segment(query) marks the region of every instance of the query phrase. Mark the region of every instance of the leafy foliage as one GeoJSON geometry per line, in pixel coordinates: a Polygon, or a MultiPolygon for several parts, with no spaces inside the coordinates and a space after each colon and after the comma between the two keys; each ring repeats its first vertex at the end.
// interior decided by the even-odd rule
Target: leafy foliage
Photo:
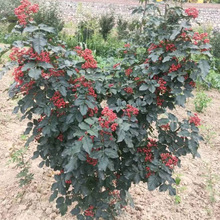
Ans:
{"type": "Polygon", "coordinates": [[[40,6],[40,10],[35,14],[34,19],[37,24],[41,24],[43,23],[49,26],[55,27],[58,32],[59,32],[63,29],[64,25],[64,21],[63,21],[59,10],[58,3],[59,2],[53,1],[48,4],[45,4],[45,2],[41,2],[40,6]]]}
{"type": "Polygon", "coordinates": [[[14,17],[14,8],[18,6],[20,4],[20,0],[10,0],[4,1],[6,0],[0,0],[0,4],[1,8],[0,13],[0,20],[4,18],[7,18],[14,17]]]}
{"type": "Polygon", "coordinates": [[[38,146],[32,158],[42,157],[41,167],[46,165],[58,172],[51,188],[53,192],[49,201],[56,200],[57,207],[62,215],[66,214],[68,206],[73,203],[77,204],[71,213],[79,219],[112,219],[131,201],[128,191],[132,184],[147,183],[149,190],[169,191],[169,195],[175,195],[176,191],[173,186],[175,179],[171,176],[176,165],[180,166],[181,162],[180,157],[189,153],[198,157],[197,151],[201,138],[197,127],[200,123],[198,116],[188,112],[188,117],[181,121],[176,116],[169,112],[176,106],[184,106],[187,98],[191,96],[195,85],[194,81],[199,77],[205,78],[209,70],[209,64],[206,59],[211,56],[209,52],[210,45],[202,40],[196,44],[190,22],[192,16],[188,16],[180,7],[168,8],[164,15],[155,4],[149,4],[146,10],[136,10],[143,12],[147,19],[138,38],[134,37],[129,44],[125,44],[121,51],[123,58],[121,62],[106,68],[104,72],[98,68],[91,50],[78,47],[74,50],[69,50],[57,39],[55,30],[45,25],[35,25],[33,21],[27,25],[17,25],[16,30],[24,33],[27,39],[22,42],[16,42],[10,58],[18,64],[14,71],[15,82],[10,86],[9,93],[10,97],[21,96],[17,106],[14,110],[14,114],[19,111],[23,114],[22,119],[26,118],[30,120],[24,135],[31,134],[26,145],[35,140],[38,146]],[[198,63],[192,60],[193,54],[202,56],[198,63]]]}
{"type": "Polygon", "coordinates": [[[208,97],[207,94],[204,93],[204,92],[200,92],[196,94],[194,101],[195,106],[195,110],[198,112],[202,112],[207,108],[209,103],[211,102],[211,98],[208,97]]]}
{"type": "Polygon", "coordinates": [[[113,14],[104,14],[106,15],[102,15],[99,21],[100,27],[100,32],[102,35],[104,40],[106,41],[109,34],[113,27],[114,27],[115,23],[115,19],[113,14]]]}

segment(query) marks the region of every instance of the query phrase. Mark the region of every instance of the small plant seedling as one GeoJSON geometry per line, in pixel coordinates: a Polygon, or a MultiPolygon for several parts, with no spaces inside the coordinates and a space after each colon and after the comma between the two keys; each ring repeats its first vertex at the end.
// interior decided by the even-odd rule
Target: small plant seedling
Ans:
{"type": "Polygon", "coordinates": [[[194,102],[195,106],[195,110],[198,112],[202,112],[207,108],[209,103],[210,103],[212,99],[207,96],[208,95],[203,92],[199,92],[198,94],[197,92],[194,102]]]}
{"type": "Polygon", "coordinates": [[[201,125],[200,128],[202,132],[204,138],[205,144],[209,144],[211,147],[213,144],[213,140],[216,135],[217,135],[216,132],[215,132],[213,127],[209,125],[201,125]]]}
{"type": "Polygon", "coordinates": [[[186,190],[186,187],[184,186],[180,186],[181,180],[181,178],[182,174],[177,174],[176,179],[175,177],[175,181],[176,187],[175,185],[176,193],[176,194],[174,198],[174,203],[177,204],[181,203],[181,199],[182,201],[180,193],[186,190]]]}
{"type": "Polygon", "coordinates": [[[20,137],[20,138],[22,141],[26,141],[27,139],[27,135],[22,134],[20,137]]]}
{"type": "MultiPolygon", "coordinates": [[[[16,176],[18,179],[19,177],[19,183],[20,187],[24,186],[28,184],[32,181],[34,174],[29,171],[30,165],[30,164],[29,160],[25,160],[25,155],[27,151],[27,148],[23,147],[23,148],[16,150],[18,149],[14,149],[12,153],[11,154],[11,159],[9,162],[9,163],[11,162],[16,163],[16,167],[20,169],[20,171],[16,176]]],[[[21,135],[21,137],[22,140],[26,140],[26,138],[26,135],[21,135]],[[23,138],[25,138],[25,139],[22,139],[23,138]]]]}

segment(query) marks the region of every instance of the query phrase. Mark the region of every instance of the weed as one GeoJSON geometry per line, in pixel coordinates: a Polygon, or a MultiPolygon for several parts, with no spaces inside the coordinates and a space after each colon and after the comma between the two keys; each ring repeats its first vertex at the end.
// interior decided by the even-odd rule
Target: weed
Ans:
{"type": "Polygon", "coordinates": [[[181,186],[180,184],[181,182],[181,178],[182,174],[176,174],[175,183],[176,187],[175,185],[176,193],[176,195],[174,197],[174,203],[177,204],[181,203],[181,197],[180,193],[186,190],[186,187],[185,186],[181,186]]]}
{"type": "Polygon", "coordinates": [[[20,137],[22,141],[26,141],[28,137],[27,136],[27,135],[22,134],[20,137]]]}
{"type": "Polygon", "coordinates": [[[211,98],[208,97],[207,94],[204,93],[204,92],[200,92],[196,94],[194,101],[195,106],[195,110],[198,112],[202,112],[206,109],[204,108],[207,108],[209,103],[211,102],[211,98]]]}
{"type": "Polygon", "coordinates": [[[208,144],[212,146],[213,142],[212,144],[212,141],[216,135],[216,132],[215,132],[213,127],[209,125],[202,125],[201,124],[200,129],[202,132],[205,143],[206,144],[208,144]]]}
{"type": "Polygon", "coordinates": [[[204,175],[206,179],[206,190],[208,191],[209,195],[209,201],[211,205],[212,207],[216,201],[216,193],[217,195],[216,188],[216,182],[220,181],[219,180],[219,179],[218,175],[217,175],[212,172],[211,165],[206,164],[205,167],[206,165],[207,170],[206,175],[204,175]]]}

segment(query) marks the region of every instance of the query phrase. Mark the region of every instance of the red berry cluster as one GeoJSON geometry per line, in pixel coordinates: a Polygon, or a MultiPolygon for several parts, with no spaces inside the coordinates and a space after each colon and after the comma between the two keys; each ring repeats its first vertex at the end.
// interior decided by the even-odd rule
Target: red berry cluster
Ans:
{"type": "Polygon", "coordinates": [[[26,49],[22,49],[15,47],[14,48],[13,46],[12,51],[9,56],[9,57],[12,61],[16,61],[20,64],[24,62],[25,58],[24,60],[23,55],[26,55],[27,54],[27,50],[26,49]]]}
{"type": "Polygon", "coordinates": [[[98,164],[98,159],[94,159],[89,156],[89,154],[86,154],[86,160],[87,158],[86,162],[91,165],[96,166],[97,162],[98,164]]]}
{"type": "Polygon", "coordinates": [[[192,124],[192,123],[196,126],[197,126],[201,125],[200,121],[201,121],[197,114],[194,114],[194,116],[191,116],[189,120],[189,123],[192,124]]]}
{"type": "Polygon", "coordinates": [[[31,80],[30,82],[26,83],[22,86],[20,90],[22,91],[20,92],[24,92],[26,94],[30,93],[29,92],[32,88],[35,83],[35,81],[31,80]]]}
{"type": "Polygon", "coordinates": [[[124,88],[124,91],[129,94],[132,94],[133,92],[133,88],[129,87],[125,87],[127,88],[124,88]]]}
{"type": "Polygon", "coordinates": [[[153,147],[157,147],[157,142],[154,140],[149,138],[148,141],[147,146],[142,148],[138,148],[137,151],[139,153],[144,153],[145,155],[145,162],[151,162],[153,160],[153,156],[152,149],[153,147]]]}
{"type": "Polygon", "coordinates": [[[66,180],[65,183],[67,184],[71,184],[73,182],[70,180],[66,180]]]}
{"type": "Polygon", "coordinates": [[[24,63],[25,59],[26,61],[26,56],[28,56],[33,60],[35,60],[39,62],[43,62],[50,63],[50,56],[49,52],[45,51],[43,51],[39,54],[36,52],[34,52],[33,48],[26,49],[22,49],[14,47],[13,49],[12,47],[12,52],[10,53],[9,58],[14,61],[16,61],[20,64],[24,63]]]}
{"type": "Polygon", "coordinates": [[[162,153],[160,156],[162,161],[165,165],[171,169],[175,168],[173,167],[176,166],[178,162],[178,158],[175,156],[173,156],[169,153],[162,153]]]}
{"type": "Polygon", "coordinates": [[[163,105],[164,99],[160,98],[160,96],[157,96],[156,103],[157,101],[157,106],[162,106],[163,105]]]}
{"type": "Polygon", "coordinates": [[[146,166],[146,173],[147,171],[146,178],[149,178],[153,173],[148,166],[147,168],[146,166]]]}
{"type": "Polygon", "coordinates": [[[53,101],[54,106],[56,106],[58,108],[65,108],[67,104],[62,97],[59,91],[56,91],[53,96],[50,100],[53,101]]]}
{"type": "Polygon", "coordinates": [[[130,48],[130,44],[128,43],[129,44],[125,44],[124,47],[129,48],[130,48]]]}
{"type": "Polygon", "coordinates": [[[194,19],[198,17],[199,13],[197,9],[195,8],[187,8],[189,9],[185,9],[185,13],[189,16],[194,18],[194,19]]]}
{"type": "Polygon", "coordinates": [[[63,134],[59,134],[59,137],[58,135],[57,139],[62,142],[64,138],[63,134]]]}
{"type": "Polygon", "coordinates": [[[170,74],[172,72],[174,72],[181,68],[181,64],[176,64],[178,65],[172,64],[169,70],[170,74]]]}
{"type": "Polygon", "coordinates": [[[22,69],[22,66],[18,66],[20,67],[15,68],[13,73],[14,79],[17,83],[17,85],[21,85],[23,82],[24,72],[20,69],[22,69]]]}
{"type": "Polygon", "coordinates": [[[120,63],[118,63],[114,65],[113,66],[114,69],[120,65],[120,63]]]}
{"type": "Polygon", "coordinates": [[[83,87],[88,88],[88,92],[87,95],[93,96],[95,99],[97,96],[92,86],[93,83],[92,82],[85,79],[86,78],[82,76],[74,80],[70,81],[70,83],[74,85],[72,90],[73,92],[77,92],[77,89],[81,87],[83,87]]]}
{"type": "Polygon", "coordinates": [[[126,109],[123,110],[124,114],[128,116],[130,119],[132,115],[137,116],[139,113],[139,109],[136,108],[131,105],[128,104],[126,109]]]}
{"type": "Polygon", "coordinates": [[[206,37],[208,37],[208,33],[201,33],[201,34],[197,32],[195,32],[193,36],[193,38],[194,42],[192,42],[196,45],[200,44],[198,43],[200,42],[206,44],[206,43],[210,43],[210,40],[206,37]]]}
{"type": "Polygon", "coordinates": [[[131,68],[129,68],[125,70],[125,75],[129,77],[130,75],[133,71],[131,68]]]}
{"type": "Polygon", "coordinates": [[[166,52],[171,51],[172,52],[176,50],[176,48],[174,44],[167,44],[166,47],[166,52]]]}
{"type": "Polygon", "coordinates": [[[53,77],[57,77],[64,76],[64,71],[62,70],[49,69],[49,73],[46,73],[42,70],[41,76],[45,79],[48,79],[53,76],[53,77]]]}
{"type": "Polygon", "coordinates": [[[94,210],[93,212],[94,206],[89,206],[89,208],[88,209],[84,211],[84,215],[87,216],[95,217],[94,216],[94,210]]]}
{"type": "Polygon", "coordinates": [[[78,46],[76,47],[75,48],[75,49],[78,55],[82,57],[85,61],[85,62],[82,66],[83,69],[93,68],[97,68],[97,62],[94,58],[92,54],[92,51],[89,49],[82,50],[82,48],[78,46]]]}
{"type": "Polygon", "coordinates": [[[27,0],[21,0],[21,5],[17,8],[15,8],[14,12],[16,16],[18,19],[20,25],[26,26],[28,22],[28,21],[32,20],[32,14],[37,13],[39,9],[39,8],[38,4],[34,4],[32,6],[31,3],[27,0]]]}
{"type": "Polygon", "coordinates": [[[112,130],[110,131],[115,131],[118,125],[119,124],[113,122],[117,119],[117,115],[112,111],[114,110],[112,110],[107,107],[106,107],[102,110],[101,114],[104,116],[98,118],[100,126],[103,128],[108,128],[106,129],[110,128],[112,130]]]}
{"type": "Polygon", "coordinates": [[[160,78],[159,77],[158,83],[160,86],[156,89],[160,91],[160,93],[165,93],[167,89],[167,87],[165,86],[167,83],[164,79],[160,78]]]}
{"type": "Polygon", "coordinates": [[[196,85],[197,84],[193,81],[190,81],[189,84],[190,86],[195,87],[196,85]]]}
{"type": "Polygon", "coordinates": [[[169,123],[165,125],[161,125],[160,127],[162,127],[160,128],[166,131],[170,130],[170,124],[169,123]]]}
{"type": "Polygon", "coordinates": [[[155,44],[151,44],[149,48],[148,49],[149,54],[150,53],[154,50],[159,47],[159,46],[155,44]]]}

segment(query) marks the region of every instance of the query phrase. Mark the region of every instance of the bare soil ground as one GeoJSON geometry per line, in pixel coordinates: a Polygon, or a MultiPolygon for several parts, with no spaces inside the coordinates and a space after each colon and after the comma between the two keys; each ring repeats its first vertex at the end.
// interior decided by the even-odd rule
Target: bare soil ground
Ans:
{"type": "MultiPolygon", "coordinates": [[[[121,216],[116,219],[121,220],[202,220],[220,220],[220,214],[220,134],[220,92],[213,90],[207,92],[208,96],[212,98],[212,102],[204,113],[199,115],[202,121],[203,126],[201,128],[205,140],[201,145],[199,151],[201,155],[201,159],[194,159],[190,156],[182,158],[182,168],[175,169],[175,175],[180,177],[181,181],[179,186],[177,187],[178,197],[171,197],[166,193],[160,193],[157,191],[149,192],[146,185],[140,184],[132,187],[130,192],[134,199],[135,204],[134,208],[127,207],[125,212],[121,216]]],[[[54,203],[49,203],[50,187],[53,181],[53,172],[47,168],[39,168],[38,166],[40,159],[31,161],[31,170],[34,174],[34,179],[30,185],[20,188],[16,176],[19,171],[16,167],[14,163],[7,163],[11,158],[12,153],[17,149],[21,149],[24,144],[24,141],[21,135],[25,128],[26,121],[19,122],[20,114],[14,115],[11,113],[16,103],[16,100],[8,100],[7,92],[5,92],[12,80],[12,76],[8,73],[0,82],[0,165],[1,169],[0,176],[0,220],[48,220],[52,219],[61,220],[69,220],[74,218],[68,214],[64,217],[61,217],[54,203]]],[[[32,144],[25,157],[26,159],[30,158],[36,145],[32,144]]],[[[185,116],[184,109],[177,109],[176,112],[180,118],[185,116]]],[[[191,110],[194,110],[193,103],[191,99],[186,106],[191,110]]]]}
{"type": "MultiPolygon", "coordinates": [[[[95,3],[116,4],[133,5],[138,5],[139,3],[139,1],[137,0],[67,0],[65,1],[74,2],[95,2],[95,3]]],[[[211,4],[207,3],[203,4],[199,3],[186,3],[185,2],[184,7],[195,7],[199,9],[200,8],[209,8],[220,9],[220,5],[218,4],[211,4]]],[[[59,0],[57,1],[61,1],[63,0],[59,0]]]]}

